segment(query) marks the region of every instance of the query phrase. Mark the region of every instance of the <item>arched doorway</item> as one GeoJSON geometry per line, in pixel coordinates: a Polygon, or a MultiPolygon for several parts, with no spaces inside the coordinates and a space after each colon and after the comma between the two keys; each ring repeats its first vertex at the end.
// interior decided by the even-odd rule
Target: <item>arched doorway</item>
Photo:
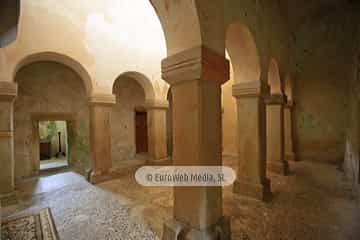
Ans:
{"type": "Polygon", "coordinates": [[[285,158],[285,151],[284,118],[284,106],[286,102],[286,98],[283,93],[283,85],[281,81],[279,68],[277,62],[275,58],[271,58],[269,63],[268,72],[268,83],[270,87],[270,95],[267,100],[267,111],[266,115],[267,133],[267,150],[266,154],[268,163],[267,166],[268,170],[274,173],[282,175],[288,175],[290,170],[289,169],[289,165],[285,158]]]}
{"type": "MultiPolygon", "coordinates": [[[[18,85],[18,96],[15,101],[14,106],[14,132],[15,168],[16,177],[20,178],[32,175],[38,173],[40,169],[40,155],[44,153],[44,148],[53,149],[48,151],[54,152],[55,149],[56,154],[50,154],[55,158],[66,156],[70,166],[80,174],[84,174],[89,166],[89,114],[86,90],[84,82],[77,72],[67,65],[49,60],[46,57],[42,58],[40,53],[36,58],[27,58],[19,64],[15,76],[15,81],[18,85]],[[41,131],[45,123],[46,127],[45,132],[49,133],[53,131],[52,136],[41,139],[41,131]],[[42,140],[47,140],[47,146],[41,144],[42,140]]],[[[62,55],[57,55],[53,54],[60,59],[62,55]]]]}
{"type": "Polygon", "coordinates": [[[263,98],[264,94],[263,89],[263,84],[260,78],[261,74],[260,59],[254,36],[247,26],[239,22],[234,22],[228,26],[226,37],[226,48],[232,63],[233,75],[232,95],[235,101],[236,128],[237,130],[236,135],[238,156],[235,160],[235,165],[237,169],[237,179],[234,185],[234,192],[249,197],[266,201],[271,198],[270,182],[266,175],[266,164],[265,151],[266,147],[265,116],[265,106],[263,98]]]}
{"type": "Polygon", "coordinates": [[[113,88],[113,93],[116,97],[116,103],[113,108],[112,117],[112,157],[114,166],[122,166],[134,163],[140,163],[146,160],[148,151],[148,139],[147,112],[145,106],[146,99],[154,97],[152,86],[145,76],[139,73],[124,73],[119,76],[114,83],[113,88]]]}

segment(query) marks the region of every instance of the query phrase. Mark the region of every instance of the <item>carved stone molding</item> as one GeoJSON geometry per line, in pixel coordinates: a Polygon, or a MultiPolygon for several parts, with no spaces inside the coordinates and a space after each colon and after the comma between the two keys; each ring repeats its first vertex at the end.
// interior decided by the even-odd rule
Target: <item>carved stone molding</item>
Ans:
{"type": "Polygon", "coordinates": [[[0,131],[0,138],[11,138],[13,136],[13,132],[11,131],[0,131]]]}
{"type": "Polygon", "coordinates": [[[12,101],[16,98],[17,94],[17,90],[18,88],[16,83],[10,82],[6,82],[0,81],[0,101],[12,101]]]}
{"type": "Polygon", "coordinates": [[[281,105],[286,103],[286,96],[282,94],[273,94],[271,95],[267,97],[266,96],[265,103],[268,105],[281,105]]]}
{"type": "Polygon", "coordinates": [[[156,99],[152,99],[154,100],[146,100],[145,104],[145,108],[148,109],[168,109],[169,107],[169,102],[166,100],[156,99]]]}
{"type": "Polygon", "coordinates": [[[251,81],[253,82],[240,83],[234,84],[232,87],[232,95],[237,98],[248,97],[258,97],[260,96],[262,91],[261,88],[261,82],[259,81],[251,81]]]}
{"type": "Polygon", "coordinates": [[[217,83],[221,84],[225,83],[229,78],[229,61],[223,56],[203,46],[198,46],[168,57],[162,61],[162,76],[166,81],[172,85],[176,84],[183,81],[196,80],[205,80],[219,82],[217,83]]]}
{"type": "Polygon", "coordinates": [[[116,104],[116,96],[111,94],[95,94],[89,98],[89,104],[92,105],[112,105],[116,104]]]}

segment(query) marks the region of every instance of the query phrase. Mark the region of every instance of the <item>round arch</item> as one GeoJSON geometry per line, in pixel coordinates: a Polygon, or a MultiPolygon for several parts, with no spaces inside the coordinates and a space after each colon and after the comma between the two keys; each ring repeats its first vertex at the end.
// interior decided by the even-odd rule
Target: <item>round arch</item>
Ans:
{"type": "Polygon", "coordinates": [[[236,22],[229,25],[227,29],[226,36],[226,48],[231,60],[232,65],[234,70],[234,82],[237,83],[249,82],[260,81],[260,76],[261,72],[260,61],[257,47],[253,36],[248,27],[239,22],[236,22]]]}
{"type": "Polygon", "coordinates": [[[15,66],[15,68],[12,74],[12,78],[14,82],[15,80],[16,75],[21,68],[32,63],[44,61],[54,62],[62,64],[70,68],[76,72],[80,77],[83,81],[86,91],[87,96],[91,96],[92,90],[92,80],[89,74],[85,68],[85,67],[80,64],[79,62],[72,58],[63,54],[58,53],[54,52],[38,52],[40,53],[36,53],[26,56],[18,62],[15,66]]]}
{"type": "Polygon", "coordinates": [[[141,85],[144,90],[145,94],[145,99],[148,100],[154,100],[155,98],[155,92],[154,87],[152,83],[144,74],[138,72],[134,72],[132,71],[130,72],[126,72],[119,75],[116,79],[113,84],[113,91],[114,93],[114,88],[116,83],[119,79],[123,77],[130,78],[136,81],[141,85]]]}
{"type": "Polygon", "coordinates": [[[177,53],[183,51],[181,50],[189,49],[195,46],[200,46],[202,42],[202,39],[200,26],[200,22],[198,14],[198,7],[195,1],[176,1],[176,3],[172,3],[171,1],[157,0],[149,0],[155,11],[159,19],[163,29],[165,37],[167,49],[167,55],[170,56],[177,53]],[[189,29],[193,29],[190,32],[189,29]]]}
{"type": "Polygon", "coordinates": [[[270,61],[269,65],[268,74],[268,83],[270,87],[270,93],[273,94],[282,94],[282,89],[281,85],[280,74],[277,61],[273,58],[270,61]]]}

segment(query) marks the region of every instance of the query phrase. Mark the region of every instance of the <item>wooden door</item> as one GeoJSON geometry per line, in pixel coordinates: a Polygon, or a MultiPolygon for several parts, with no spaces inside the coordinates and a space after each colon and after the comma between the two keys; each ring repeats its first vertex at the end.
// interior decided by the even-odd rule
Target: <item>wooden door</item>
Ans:
{"type": "Polygon", "coordinates": [[[137,153],[141,153],[148,152],[148,144],[147,117],[147,113],[145,112],[136,112],[135,116],[136,136],[136,151],[137,153]]]}

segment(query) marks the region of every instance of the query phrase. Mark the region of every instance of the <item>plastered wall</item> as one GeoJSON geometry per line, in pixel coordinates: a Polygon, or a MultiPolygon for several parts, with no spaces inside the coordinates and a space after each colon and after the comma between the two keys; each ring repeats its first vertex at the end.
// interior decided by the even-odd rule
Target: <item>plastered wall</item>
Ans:
{"type": "Polygon", "coordinates": [[[354,32],[355,39],[357,39],[355,46],[354,44],[353,67],[353,72],[352,70],[353,77],[350,81],[350,86],[348,94],[349,102],[349,106],[348,121],[345,142],[345,148],[344,163],[343,165],[347,178],[357,187],[353,188],[359,190],[357,194],[360,194],[360,189],[359,185],[360,181],[360,139],[360,127],[359,123],[360,113],[360,103],[359,105],[360,97],[360,82],[359,84],[360,76],[360,45],[359,41],[360,37],[360,23],[359,18],[360,17],[356,16],[357,22],[357,28],[354,32]]]}
{"type": "Polygon", "coordinates": [[[34,135],[32,118],[33,114],[40,113],[75,114],[75,130],[76,134],[69,134],[69,150],[71,155],[70,164],[77,171],[83,174],[88,167],[89,161],[89,109],[84,86],[82,81],[76,73],[69,68],[59,64],[50,62],[37,62],[29,65],[21,69],[16,76],[16,81],[18,84],[18,96],[15,101],[14,106],[14,117],[15,143],[14,147],[15,153],[15,172],[17,178],[25,177],[31,175],[34,169],[33,148],[33,139],[34,135]]]}
{"type": "Polygon", "coordinates": [[[350,80],[353,78],[353,51],[354,39],[352,36],[354,28],[351,16],[343,10],[333,9],[317,15],[313,18],[307,20],[297,32],[296,37],[297,50],[296,55],[297,72],[295,89],[296,115],[296,149],[300,160],[342,161],[345,149],[345,137],[347,128],[349,105],[348,93],[350,80]]]}
{"type": "Polygon", "coordinates": [[[16,42],[6,47],[0,55],[7,67],[3,69],[0,75],[0,81],[12,81],[16,66],[26,57],[35,53],[48,52],[60,53],[73,59],[81,64],[90,75],[94,92],[111,93],[113,83],[122,72],[134,71],[139,72],[147,76],[151,82],[158,86],[155,98],[166,98],[163,94],[168,85],[161,78],[161,60],[166,57],[166,50],[165,39],[159,19],[149,1],[135,0],[131,1],[123,0],[93,0],[90,5],[88,1],[82,0],[77,1],[65,0],[61,1],[45,0],[34,1],[30,0],[22,0],[21,5],[21,12],[19,34],[16,42]]]}
{"type": "Polygon", "coordinates": [[[125,160],[133,159],[136,153],[135,124],[135,112],[136,108],[140,108],[144,106],[145,98],[145,94],[143,88],[133,79],[124,77],[120,77],[115,83],[114,88],[114,93],[116,96],[116,104],[113,108],[112,115],[112,158],[114,166],[119,166],[125,160]]]}

